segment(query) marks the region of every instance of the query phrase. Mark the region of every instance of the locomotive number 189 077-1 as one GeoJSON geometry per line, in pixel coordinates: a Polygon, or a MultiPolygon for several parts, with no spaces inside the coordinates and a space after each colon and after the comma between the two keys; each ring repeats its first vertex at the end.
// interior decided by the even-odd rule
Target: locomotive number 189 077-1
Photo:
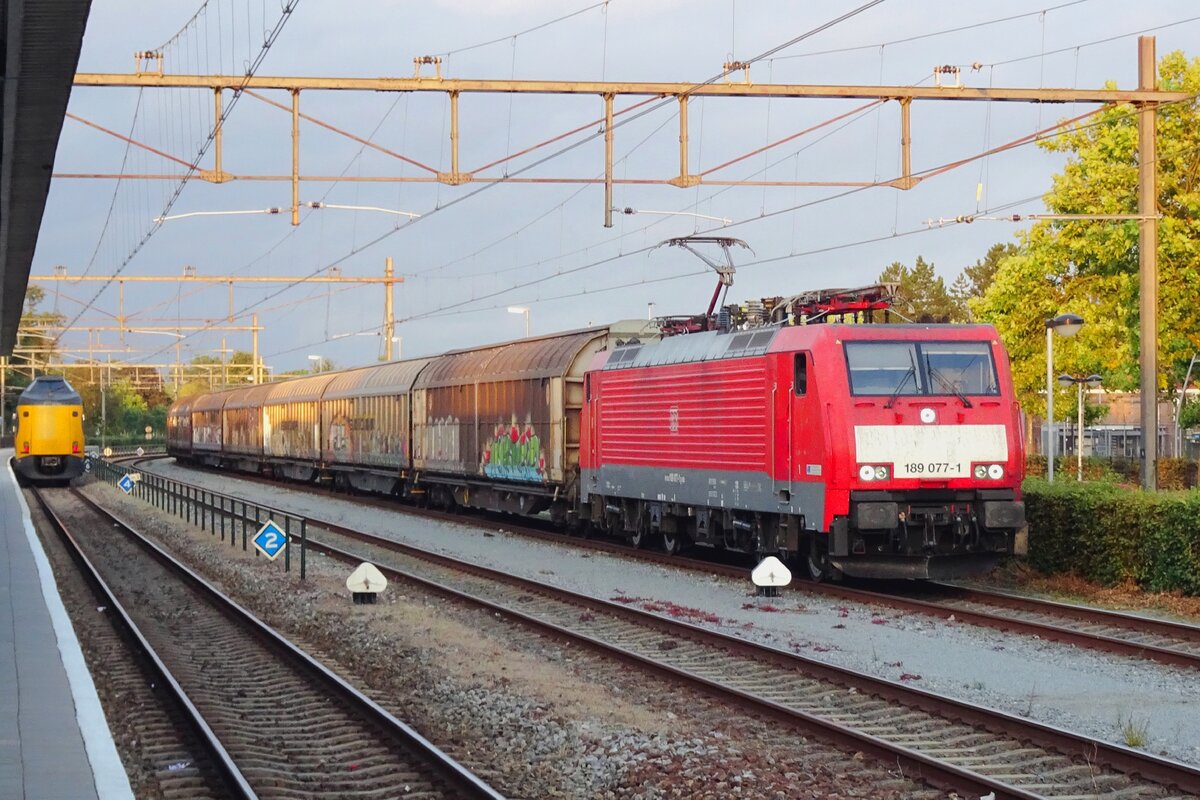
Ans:
{"type": "Polygon", "coordinates": [[[901,462],[896,465],[896,477],[915,477],[926,476],[949,477],[963,477],[967,475],[965,466],[962,462],[946,461],[915,461],[911,462],[901,462]]]}

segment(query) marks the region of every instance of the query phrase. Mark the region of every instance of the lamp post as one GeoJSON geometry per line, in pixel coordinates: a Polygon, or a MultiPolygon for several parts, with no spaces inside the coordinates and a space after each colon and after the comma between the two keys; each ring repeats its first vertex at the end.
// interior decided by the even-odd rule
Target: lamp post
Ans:
{"type": "Polygon", "coordinates": [[[506,309],[509,313],[518,314],[524,314],[525,322],[525,336],[528,338],[530,334],[530,309],[525,306],[510,306],[506,309]]]}
{"type": "Polygon", "coordinates": [[[1077,481],[1082,482],[1082,449],[1084,429],[1084,407],[1083,388],[1085,384],[1089,386],[1098,386],[1102,380],[1101,375],[1093,374],[1083,377],[1079,377],[1063,374],[1058,376],[1057,381],[1061,386],[1066,387],[1073,384],[1077,386],[1078,421],[1076,449],[1077,453],[1077,481]]]}
{"type": "Polygon", "coordinates": [[[308,355],[307,358],[309,361],[313,362],[312,373],[315,374],[320,372],[320,364],[321,356],[317,355],[308,355]]]}
{"type": "Polygon", "coordinates": [[[1190,360],[1182,387],[1176,401],[1175,418],[1176,423],[1175,428],[1175,450],[1174,454],[1176,458],[1182,457],[1182,428],[1179,422],[1182,408],[1186,401],[1186,395],[1192,374],[1193,368],[1200,359],[1200,354],[1194,354],[1190,360]]]}
{"type": "Polygon", "coordinates": [[[1050,482],[1054,480],[1055,438],[1053,403],[1055,377],[1053,370],[1053,333],[1068,338],[1077,333],[1084,324],[1083,318],[1074,314],[1064,313],[1046,321],[1047,371],[1047,413],[1046,417],[1047,437],[1047,477],[1050,482]]]}

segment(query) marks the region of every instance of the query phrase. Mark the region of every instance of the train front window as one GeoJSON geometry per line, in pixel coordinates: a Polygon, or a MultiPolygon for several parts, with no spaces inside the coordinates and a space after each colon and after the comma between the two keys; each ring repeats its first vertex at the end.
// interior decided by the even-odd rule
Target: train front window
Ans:
{"type": "Polygon", "coordinates": [[[985,342],[864,342],[846,342],[845,349],[852,394],[857,396],[874,395],[892,396],[909,395],[995,395],[999,393],[995,367],[989,344],[985,342]]]}
{"type": "Polygon", "coordinates": [[[935,387],[941,387],[942,391],[951,391],[967,395],[998,395],[997,381],[989,345],[983,342],[933,342],[919,344],[924,369],[930,376],[935,387]]]}
{"type": "Polygon", "coordinates": [[[918,367],[919,359],[914,343],[890,342],[850,342],[845,345],[852,395],[910,395],[925,394],[922,372],[918,367]]]}

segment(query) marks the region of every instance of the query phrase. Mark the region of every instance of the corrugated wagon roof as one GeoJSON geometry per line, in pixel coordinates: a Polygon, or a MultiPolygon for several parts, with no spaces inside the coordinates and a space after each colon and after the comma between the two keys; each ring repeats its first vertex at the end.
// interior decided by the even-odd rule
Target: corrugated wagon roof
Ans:
{"type": "Polygon", "coordinates": [[[310,402],[319,400],[326,386],[337,376],[334,372],[303,377],[269,385],[270,390],[265,397],[264,405],[271,405],[292,402],[310,402]]]}
{"type": "Polygon", "coordinates": [[[194,412],[200,412],[221,410],[232,392],[226,391],[199,395],[196,399],[191,409],[194,412]]]}
{"type": "Polygon", "coordinates": [[[556,335],[449,353],[434,360],[418,377],[413,388],[430,388],[479,382],[533,379],[565,375],[570,366],[587,344],[606,333],[605,327],[556,335]]]}
{"type": "Polygon", "coordinates": [[[429,358],[421,358],[375,365],[336,374],[325,390],[323,399],[330,400],[346,397],[356,397],[408,394],[422,369],[435,359],[429,358]]]}
{"type": "Polygon", "coordinates": [[[177,400],[168,408],[168,416],[176,416],[189,415],[195,402],[202,395],[192,395],[177,400]]]}
{"type": "Polygon", "coordinates": [[[263,384],[236,389],[232,391],[224,406],[226,410],[254,407],[261,407],[272,388],[272,384],[263,384]]]}

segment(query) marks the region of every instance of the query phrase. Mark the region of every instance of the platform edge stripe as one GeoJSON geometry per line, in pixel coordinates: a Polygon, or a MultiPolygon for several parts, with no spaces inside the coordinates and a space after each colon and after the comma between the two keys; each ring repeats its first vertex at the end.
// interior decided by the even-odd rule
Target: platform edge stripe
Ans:
{"type": "Polygon", "coordinates": [[[6,462],[5,467],[19,503],[23,525],[39,574],[39,581],[56,637],[56,641],[71,689],[76,714],[99,800],[135,800],[126,770],[121,761],[105,715],[72,624],[60,597],[50,564],[34,528],[30,511],[17,484],[11,466],[6,462]]]}

